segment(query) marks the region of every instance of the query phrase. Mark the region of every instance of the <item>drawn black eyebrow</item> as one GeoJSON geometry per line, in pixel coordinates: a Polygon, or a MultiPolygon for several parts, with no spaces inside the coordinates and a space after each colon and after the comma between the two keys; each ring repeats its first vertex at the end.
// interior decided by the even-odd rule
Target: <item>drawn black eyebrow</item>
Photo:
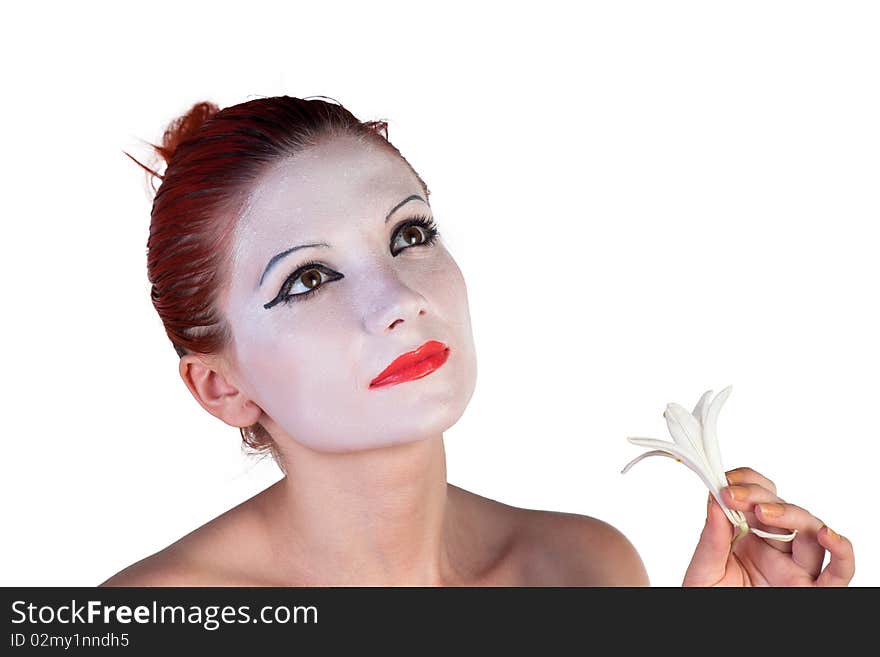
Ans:
{"type": "MultiPolygon", "coordinates": [[[[294,252],[301,249],[315,247],[330,247],[330,244],[322,243],[307,244],[295,246],[277,254],[270,259],[259,281],[258,288],[261,286],[265,278],[273,267],[282,259],[294,252]]],[[[387,214],[384,220],[386,224],[393,214],[403,205],[413,200],[418,200],[428,205],[428,203],[421,196],[413,194],[409,196],[394,206],[387,214]]]]}

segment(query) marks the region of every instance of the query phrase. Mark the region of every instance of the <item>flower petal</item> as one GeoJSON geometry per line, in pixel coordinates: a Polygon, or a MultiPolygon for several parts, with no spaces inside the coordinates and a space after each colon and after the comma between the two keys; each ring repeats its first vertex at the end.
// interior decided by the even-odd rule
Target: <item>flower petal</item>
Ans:
{"type": "Polygon", "coordinates": [[[623,473],[627,472],[630,467],[643,458],[653,455],[668,455],[683,463],[692,470],[698,474],[713,496],[721,507],[728,519],[734,526],[738,526],[745,521],[745,516],[737,510],[730,509],[722,499],[718,488],[695,458],[690,448],[665,441],[650,438],[634,437],[627,437],[628,441],[637,445],[656,448],[638,457],[625,466],[623,473]]]}
{"type": "Polygon", "coordinates": [[[713,390],[706,390],[701,397],[694,409],[692,415],[700,422],[701,428],[705,423],[705,417],[708,410],[708,403],[709,399],[713,393],[713,390]]]}
{"type": "Polygon", "coordinates": [[[720,501],[720,495],[719,491],[707,474],[704,467],[694,456],[689,448],[676,445],[670,442],[647,438],[631,438],[627,438],[631,443],[648,447],[653,447],[657,451],[666,452],[670,454],[675,458],[683,463],[698,475],[720,503],[724,506],[720,501]]]}
{"type": "Polygon", "coordinates": [[[716,395],[709,405],[702,428],[702,440],[708,464],[719,488],[727,485],[727,480],[723,468],[720,449],[717,437],[717,419],[720,411],[732,390],[732,386],[728,386],[716,395]]]}
{"type": "Polygon", "coordinates": [[[797,534],[797,530],[789,534],[776,534],[750,527],[750,531],[761,537],[781,541],[788,542],[794,539],[797,534]]]}
{"type": "Polygon", "coordinates": [[[709,466],[702,444],[702,429],[700,423],[688,411],[678,404],[670,403],[663,414],[670,433],[677,444],[690,446],[695,454],[699,456],[701,461],[708,470],[709,466]]]}
{"type": "Polygon", "coordinates": [[[630,468],[638,462],[647,457],[651,456],[660,455],[665,456],[679,460],[676,456],[666,451],[662,450],[653,450],[644,453],[630,461],[626,466],[622,469],[621,474],[625,474],[630,468]]]}
{"type": "Polygon", "coordinates": [[[699,462],[699,458],[688,445],[679,445],[675,443],[646,437],[626,437],[630,443],[640,446],[647,447],[671,453],[675,457],[682,457],[695,462],[699,462]]]}

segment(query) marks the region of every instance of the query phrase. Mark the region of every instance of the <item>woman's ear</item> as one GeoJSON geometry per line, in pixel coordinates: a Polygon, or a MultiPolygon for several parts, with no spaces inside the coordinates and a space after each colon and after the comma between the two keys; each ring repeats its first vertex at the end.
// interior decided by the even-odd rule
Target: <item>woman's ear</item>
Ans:
{"type": "Polygon", "coordinates": [[[180,376],[193,396],[204,409],[230,426],[239,427],[246,427],[258,422],[263,410],[233,383],[218,360],[207,360],[195,354],[187,354],[181,357],[179,367],[180,376]]]}

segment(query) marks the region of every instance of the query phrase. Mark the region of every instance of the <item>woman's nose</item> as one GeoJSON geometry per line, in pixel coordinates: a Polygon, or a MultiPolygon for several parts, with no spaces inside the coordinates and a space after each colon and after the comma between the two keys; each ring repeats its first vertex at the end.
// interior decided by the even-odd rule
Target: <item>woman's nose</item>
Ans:
{"type": "Polygon", "coordinates": [[[394,275],[389,275],[384,286],[377,292],[373,306],[366,314],[365,319],[366,327],[369,332],[375,334],[381,334],[396,327],[400,324],[412,320],[426,312],[427,303],[425,298],[394,275]]]}

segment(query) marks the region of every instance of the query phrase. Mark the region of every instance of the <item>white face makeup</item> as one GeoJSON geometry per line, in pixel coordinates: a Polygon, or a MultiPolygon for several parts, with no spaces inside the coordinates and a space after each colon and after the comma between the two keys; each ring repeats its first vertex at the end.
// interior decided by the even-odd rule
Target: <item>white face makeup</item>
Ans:
{"type": "Polygon", "coordinates": [[[401,158],[376,146],[360,144],[352,137],[338,137],[276,165],[253,191],[235,232],[230,284],[222,304],[233,333],[236,384],[264,411],[263,425],[281,446],[290,439],[320,451],[348,451],[393,445],[437,436],[460,419],[474,391],[477,371],[465,282],[459,269],[439,237],[430,245],[430,229],[411,220],[421,215],[433,217],[420,184],[401,158]],[[369,383],[397,357],[430,341],[439,341],[450,348],[446,362],[426,376],[372,389],[369,383]],[[330,246],[301,248],[275,258],[295,246],[321,244],[330,246]]]}

